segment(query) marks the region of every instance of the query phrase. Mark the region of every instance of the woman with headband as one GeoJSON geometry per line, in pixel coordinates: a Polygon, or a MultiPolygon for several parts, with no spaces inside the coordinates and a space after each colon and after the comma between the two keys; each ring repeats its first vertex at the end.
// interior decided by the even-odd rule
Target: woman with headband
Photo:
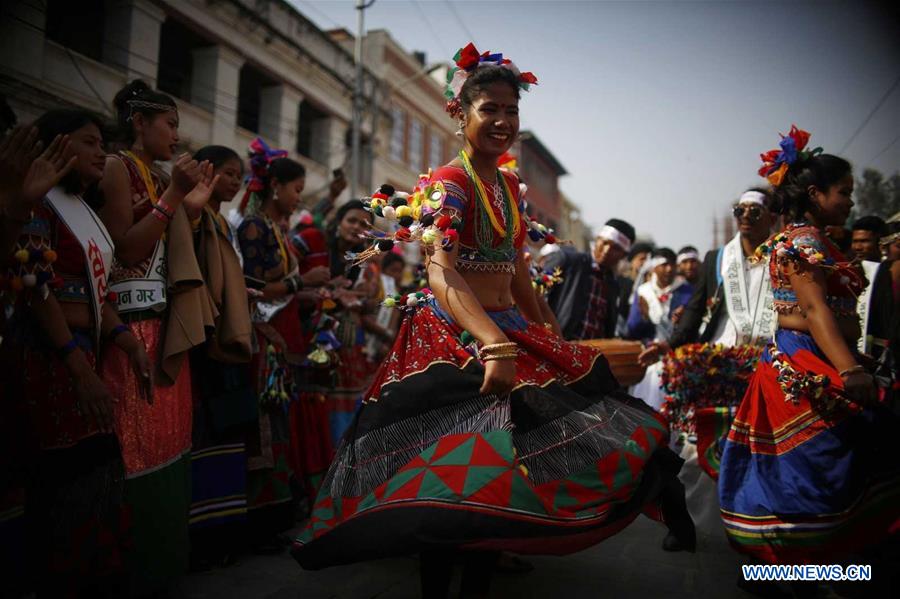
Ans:
{"type": "Polygon", "coordinates": [[[405,239],[417,238],[426,246],[429,289],[389,299],[391,305],[402,305],[406,315],[394,345],[345,437],[325,478],[309,523],[295,543],[293,554],[301,565],[311,569],[420,551],[423,596],[446,597],[454,556],[461,551],[464,561],[463,596],[485,596],[497,554],[504,550],[525,554],[571,554],[615,534],[651,505],[660,507],[663,519],[688,547],[694,544],[694,532],[676,475],[681,461],[666,447],[669,433],[657,415],[619,388],[603,356],[595,349],[569,344],[551,332],[538,307],[522,248],[526,235],[552,243],[552,232],[528,219],[516,176],[499,172],[497,162],[519,134],[519,91],[537,80],[529,73],[522,73],[501,54],[479,53],[471,44],[459,52],[448,82],[449,112],[458,120],[464,145],[457,158],[424,178],[410,198],[384,185],[369,201],[370,209],[400,224],[396,233],[380,237],[355,260],[367,259],[405,239]]]}
{"type": "Polygon", "coordinates": [[[900,526],[900,465],[895,458],[895,439],[900,420],[880,403],[878,390],[855,346],[860,333],[855,300],[866,283],[859,267],[847,261],[825,235],[825,226],[843,226],[852,206],[853,179],[850,164],[843,158],[805,149],[810,135],[794,126],[776,149],[764,154],[761,172],[775,188],[775,196],[790,224],[760,248],[768,263],[777,317],[774,343],[766,347],[725,440],[719,478],[719,500],[726,531],[734,548],[769,563],[834,563],[842,556],[874,547],[900,526]]]}
{"type": "Polygon", "coordinates": [[[120,129],[128,148],[108,157],[100,188],[106,202],[99,213],[116,248],[109,281],[122,319],[153,361],[154,383],[134,372],[127,353],[115,347],[102,356],[102,377],[118,401],[114,404],[115,424],[126,468],[125,500],[130,509],[134,534],[133,549],[128,553],[131,591],[136,594],[160,592],[188,567],[188,513],[190,498],[190,458],[192,419],[191,375],[187,358],[188,350],[205,342],[207,327],[213,327],[212,307],[194,251],[191,220],[199,217],[215,183],[210,165],[198,163],[187,154],[177,156],[179,117],[173,99],[136,80],[125,86],[114,99],[120,129]],[[174,160],[170,177],[155,164],[174,160]]]}

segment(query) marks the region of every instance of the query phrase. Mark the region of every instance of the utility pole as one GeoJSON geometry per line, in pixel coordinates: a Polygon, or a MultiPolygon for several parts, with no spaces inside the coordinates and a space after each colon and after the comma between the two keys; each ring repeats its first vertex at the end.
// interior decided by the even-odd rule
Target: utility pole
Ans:
{"type": "Polygon", "coordinates": [[[361,156],[361,134],[363,99],[363,67],[362,48],[364,32],[364,11],[373,5],[376,0],[357,0],[356,6],[357,14],[357,31],[354,48],[355,72],[355,79],[352,108],[351,151],[351,169],[350,198],[358,198],[358,184],[362,173],[361,156]]]}

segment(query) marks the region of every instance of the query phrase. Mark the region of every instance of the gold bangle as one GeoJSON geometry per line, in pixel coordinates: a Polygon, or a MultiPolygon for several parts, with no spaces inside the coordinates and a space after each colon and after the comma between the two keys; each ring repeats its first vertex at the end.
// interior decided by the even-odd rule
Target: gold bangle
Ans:
{"type": "Polygon", "coordinates": [[[517,354],[491,354],[482,357],[481,359],[485,362],[495,360],[514,360],[517,358],[517,354]]]}
{"type": "Polygon", "coordinates": [[[499,343],[486,345],[482,346],[480,351],[485,352],[497,351],[504,349],[511,349],[519,347],[515,342],[505,342],[503,343],[499,343]]]}

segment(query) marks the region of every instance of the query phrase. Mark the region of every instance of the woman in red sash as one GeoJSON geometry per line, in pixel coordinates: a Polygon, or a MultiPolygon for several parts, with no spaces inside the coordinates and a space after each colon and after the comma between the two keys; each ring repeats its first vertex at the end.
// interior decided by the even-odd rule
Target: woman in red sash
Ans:
{"type": "Polygon", "coordinates": [[[103,174],[105,159],[100,118],[86,111],[60,110],[46,113],[34,124],[46,146],[56,137],[67,135],[71,171],[36,207],[13,256],[13,278],[21,283],[20,307],[8,329],[3,366],[9,369],[2,380],[13,385],[5,402],[20,402],[28,419],[26,429],[33,452],[29,454],[25,510],[27,523],[28,555],[39,597],[77,596],[116,597],[123,593],[123,570],[129,519],[123,508],[124,465],[113,425],[113,406],[117,398],[96,372],[100,346],[119,348],[132,375],[143,381],[141,401],[146,401],[151,372],[148,356],[133,334],[122,324],[110,299],[107,277],[112,264],[113,243],[94,210],[100,201],[96,187],[103,174]]]}
{"type": "Polygon", "coordinates": [[[303,567],[314,568],[421,551],[423,595],[434,598],[446,595],[454,551],[463,550],[468,558],[462,593],[486,594],[492,565],[499,551],[542,554],[569,554],[617,533],[647,507],[661,500],[662,515],[686,547],[693,548],[694,532],[676,475],[681,462],[667,447],[668,431],[660,416],[621,390],[599,351],[567,343],[552,332],[540,313],[523,253],[525,235],[551,237],[527,219],[517,178],[496,169],[498,158],[509,149],[519,131],[518,104],[520,85],[535,81],[499,55],[480,54],[471,45],[461,51],[450,79],[451,111],[459,120],[465,146],[459,157],[421,183],[428,190],[423,204],[383,187],[370,204],[376,214],[398,221],[400,229],[357,257],[357,261],[412,237],[420,239],[431,254],[427,265],[430,290],[391,299],[390,304],[402,304],[407,313],[396,340],[346,435],[326,476],[310,521],[294,545],[294,556],[303,567]]]}

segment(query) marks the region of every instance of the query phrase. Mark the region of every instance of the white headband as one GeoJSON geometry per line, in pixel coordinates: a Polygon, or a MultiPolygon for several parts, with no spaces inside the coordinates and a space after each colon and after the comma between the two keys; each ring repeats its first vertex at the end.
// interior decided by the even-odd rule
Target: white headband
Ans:
{"type": "Polygon", "coordinates": [[[654,269],[657,267],[668,263],[669,259],[664,256],[659,256],[649,260],[649,269],[654,269]]]}
{"type": "Polygon", "coordinates": [[[682,253],[678,254],[676,261],[677,265],[687,260],[693,259],[699,261],[699,254],[694,251],[689,251],[682,253]]]}
{"type": "Polygon", "coordinates": [[[628,253],[631,248],[631,242],[627,236],[614,227],[608,225],[604,225],[597,234],[596,237],[610,241],[618,245],[623,250],[628,253]]]}
{"type": "Polygon", "coordinates": [[[765,207],[765,195],[762,193],[754,190],[750,190],[742,194],[740,198],[738,203],[741,204],[749,203],[750,204],[757,204],[765,207]]]}

